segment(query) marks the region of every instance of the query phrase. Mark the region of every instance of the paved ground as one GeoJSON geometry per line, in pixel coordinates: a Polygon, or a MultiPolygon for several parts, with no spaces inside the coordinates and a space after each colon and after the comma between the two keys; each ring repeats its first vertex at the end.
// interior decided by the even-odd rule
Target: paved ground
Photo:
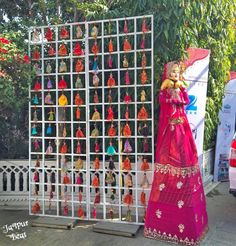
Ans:
{"type": "MultiPolygon", "coordinates": [[[[92,223],[82,223],[72,230],[65,230],[51,229],[27,226],[18,231],[22,232],[21,237],[27,236],[23,239],[13,240],[5,235],[9,234],[11,233],[4,233],[4,229],[2,226],[20,221],[22,222],[27,221],[31,222],[35,217],[29,216],[27,211],[12,210],[0,209],[0,224],[1,228],[0,235],[0,246],[10,246],[14,245],[25,246],[102,246],[148,246],[167,246],[171,244],[147,239],[143,237],[143,229],[141,228],[138,234],[135,238],[130,238],[96,233],[92,231],[92,223]]],[[[207,200],[209,220],[209,225],[210,229],[205,239],[201,244],[203,246],[236,246],[236,199],[228,193],[228,183],[221,183],[207,195],[207,200]]]]}

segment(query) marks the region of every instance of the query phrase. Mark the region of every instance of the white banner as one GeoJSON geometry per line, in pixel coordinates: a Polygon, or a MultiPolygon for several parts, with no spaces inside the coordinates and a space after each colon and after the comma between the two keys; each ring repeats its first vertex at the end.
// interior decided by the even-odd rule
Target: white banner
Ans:
{"type": "Polygon", "coordinates": [[[204,126],[206,99],[207,87],[209,66],[210,50],[195,48],[188,49],[189,59],[185,63],[187,68],[184,74],[184,80],[189,83],[188,91],[190,102],[186,108],[188,118],[196,144],[198,153],[199,162],[201,169],[202,174],[204,179],[203,155],[204,126]]]}
{"type": "Polygon", "coordinates": [[[229,158],[229,154],[231,142],[235,131],[235,127],[236,121],[235,123],[236,107],[235,109],[236,101],[236,73],[232,71],[230,80],[227,84],[225,88],[225,95],[223,99],[222,108],[219,114],[219,120],[220,120],[217,132],[217,138],[215,156],[214,177],[214,181],[228,181],[228,172],[229,164],[228,166],[229,158]]]}

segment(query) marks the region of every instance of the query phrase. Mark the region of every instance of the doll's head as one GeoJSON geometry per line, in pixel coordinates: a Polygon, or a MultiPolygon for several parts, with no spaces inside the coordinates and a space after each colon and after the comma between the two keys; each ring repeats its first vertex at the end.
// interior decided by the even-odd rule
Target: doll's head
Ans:
{"type": "Polygon", "coordinates": [[[164,73],[163,77],[164,81],[162,82],[161,89],[175,88],[179,88],[183,86],[183,82],[178,79],[180,79],[180,75],[181,71],[179,63],[175,61],[167,63],[164,69],[164,73]]]}

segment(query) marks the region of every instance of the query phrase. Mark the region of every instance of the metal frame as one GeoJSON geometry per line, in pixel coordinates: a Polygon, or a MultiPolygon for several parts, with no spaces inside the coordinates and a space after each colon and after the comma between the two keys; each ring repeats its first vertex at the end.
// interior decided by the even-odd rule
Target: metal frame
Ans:
{"type": "MultiPolygon", "coordinates": [[[[153,170],[147,171],[150,186],[153,174],[154,166],[154,96],[153,51],[154,47],[153,32],[153,15],[141,16],[103,20],[55,25],[50,26],[53,30],[55,34],[55,40],[50,42],[44,39],[44,30],[49,26],[31,27],[29,31],[29,54],[31,54],[31,48],[36,45],[41,48],[41,57],[40,61],[42,69],[42,74],[38,76],[41,80],[42,90],[36,93],[41,94],[42,103],[35,107],[42,110],[41,121],[36,122],[42,126],[42,134],[34,137],[31,133],[31,126],[35,123],[32,119],[31,113],[35,106],[29,103],[29,127],[30,131],[29,142],[29,165],[30,169],[29,176],[29,210],[32,215],[31,208],[35,200],[39,200],[41,205],[41,212],[36,215],[43,216],[73,218],[78,218],[75,209],[79,204],[76,193],[78,184],[74,184],[74,163],[78,155],[74,153],[75,143],[76,138],[74,137],[75,125],[78,121],[73,120],[75,105],[73,107],[74,95],[75,90],[84,91],[85,95],[84,101],[86,105],[80,106],[85,109],[86,116],[85,117],[86,121],[81,123],[86,134],[86,153],[80,156],[86,159],[86,169],[82,170],[87,181],[83,186],[83,203],[86,215],[84,219],[92,220],[107,220],[117,222],[127,222],[124,220],[126,208],[122,201],[123,197],[120,190],[127,190],[127,188],[121,185],[121,176],[123,172],[120,167],[124,155],[120,149],[120,140],[126,140],[120,134],[120,124],[126,120],[122,118],[123,113],[120,105],[125,104],[122,100],[121,95],[121,90],[127,87],[127,85],[121,85],[121,72],[127,69],[121,67],[121,56],[125,53],[121,48],[120,39],[126,35],[120,29],[125,19],[134,23],[134,31],[126,34],[134,39],[134,47],[129,53],[134,56],[134,66],[128,69],[134,73],[134,82],[128,87],[134,89],[134,95],[130,104],[134,107],[135,118],[128,120],[134,124],[134,131],[132,137],[135,143],[135,152],[131,154],[135,160],[132,171],[134,178],[132,187],[134,198],[134,203],[131,207],[133,220],[127,223],[142,224],[143,208],[139,202],[139,196],[142,189],[140,186],[140,174],[143,172],[137,168],[138,156],[142,155],[149,157],[149,163],[153,170]],[[102,125],[102,130],[98,139],[102,141],[102,149],[100,161],[101,169],[99,170],[101,174],[100,183],[101,202],[97,207],[98,217],[94,219],[92,213],[91,208],[93,205],[94,189],[91,185],[91,174],[95,171],[91,167],[93,160],[91,156],[95,154],[93,149],[90,149],[90,145],[93,141],[90,130],[91,126],[94,122],[90,118],[94,103],[90,103],[90,94],[94,89],[89,83],[91,71],[89,67],[89,63],[94,54],[90,54],[89,45],[91,42],[90,31],[93,24],[100,25],[98,42],[101,46],[101,51],[97,55],[101,58],[102,64],[99,68],[99,72],[100,84],[99,88],[102,94],[102,101],[99,105],[102,109],[101,114],[103,118],[99,121],[102,125]],[[71,211],[68,216],[61,215],[61,207],[63,201],[60,194],[63,187],[59,182],[61,178],[61,168],[60,158],[62,154],[59,151],[59,143],[53,148],[57,150],[53,154],[54,158],[49,161],[48,157],[45,153],[46,149],[46,144],[45,140],[55,140],[56,144],[64,138],[59,136],[59,125],[61,122],[58,117],[59,111],[58,99],[62,91],[58,89],[58,82],[62,74],[58,72],[59,62],[63,59],[69,61],[70,65],[66,74],[71,80],[66,82],[70,84],[70,88],[63,90],[71,96],[67,98],[71,103],[66,107],[70,112],[70,119],[66,121],[68,127],[70,124],[71,134],[65,138],[69,142],[70,140],[71,152],[65,155],[71,157],[70,165],[71,179],[71,183],[67,187],[70,191],[69,203],[71,211]],[[116,210],[116,215],[113,220],[109,219],[107,213],[110,205],[105,190],[111,187],[105,186],[106,160],[107,155],[106,152],[107,146],[104,141],[110,137],[106,135],[105,125],[111,123],[106,120],[106,109],[109,104],[104,100],[106,87],[105,75],[111,71],[117,73],[117,85],[111,90],[116,90],[119,100],[111,105],[118,110],[118,118],[113,121],[117,124],[117,133],[118,147],[117,151],[118,159],[118,163],[115,162],[117,175],[117,184],[116,203],[112,205],[116,210]],[[149,105],[151,109],[148,121],[151,127],[150,132],[148,137],[151,144],[151,152],[147,153],[137,152],[138,148],[138,139],[143,138],[138,133],[138,122],[137,117],[139,102],[138,88],[142,87],[151,88],[150,100],[143,103],[149,105]],[[151,47],[145,49],[145,53],[149,55],[150,59],[149,65],[145,69],[150,71],[150,82],[144,86],[139,83],[138,72],[142,69],[141,65],[137,63],[138,55],[143,49],[138,49],[137,38],[142,34],[140,26],[140,22],[144,17],[148,20],[150,29],[147,34],[150,41],[151,47]],[[84,88],[78,89],[73,87],[74,78],[78,73],[74,72],[74,61],[77,57],[73,57],[73,44],[78,41],[85,43],[85,55],[81,56],[85,61],[85,71],[80,73],[84,75],[84,88]],[[47,170],[52,170],[51,165],[51,161],[55,162],[56,181],[55,185],[56,191],[56,196],[51,200],[56,204],[55,209],[56,213],[48,212],[46,207],[49,202],[48,192],[44,191],[45,185],[50,186],[50,181],[44,182],[47,170]],[[112,54],[117,56],[117,68],[109,69],[105,68],[105,56],[110,54],[104,49],[105,44],[104,40],[110,37],[116,40],[117,46],[115,50],[112,54]],[[58,49],[63,40],[59,40],[59,28],[63,26],[70,28],[70,38],[65,41],[70,48],[70,52],[69,56],[63,58],[58,56],[58,49]],[[49,91],[54,93],[57,98],[53,98],[55,104],[49,106],[44,104],[44,100],[46,91],[44,87],[46,76],[53,76],[55,79],[55,87],[49,91]],[[45,135],[46,124],[50,123],[45,117],[46,111],[51,108],[55,109],[55,116],[56,136],[50,137],[45,135]],[[40,155],[41,165],[39,169],[41,172],[39,185],[40,189],[38,196],[34,195],[32,187],[35,185],[32,174],[35,169],[35,159],[36,155],[40,155]],[[75,26],[79,25],[84,27],[85,34],[83,39],[73,39],[75,26]],[[54,44],[56,55],[53,57],[44,57],[45,46],[49,44],[54,44]],[[42,152],[34,152],[31,147],[33,139],[37,138],[42,141],[42,152]],[[51,74],[45,74],[45,61],[55,61],[55,72],[51,74]],[[116,26],[116,32],[109,35],[105,35],[103,26],[110,22],[116,26]],[[32,33],[35,28],[41,32],[41,39],[38,43],[31,40],[32,33]]],[[[35,92],[31,87],[29,93],[31,99],[35,92]]],[[[146,190],[149,195],[150,187],[146,190]]]]}

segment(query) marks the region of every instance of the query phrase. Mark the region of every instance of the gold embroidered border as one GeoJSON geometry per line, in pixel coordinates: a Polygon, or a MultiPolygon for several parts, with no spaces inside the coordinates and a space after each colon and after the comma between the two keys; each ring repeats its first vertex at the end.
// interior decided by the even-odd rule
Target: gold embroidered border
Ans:
{"type": "Polygon", "coordinates": [[[169,164],[165,164],[155,163],[155,170],[158,174],[158,172],[166,174],[168,173],[174,176],[178,176],[176,177],[182,176],[184,179],[186,176],[190,177],[191,175],[193,176],[199,172],[200,170],[199,165],[195,165],[190,167],[186,167],[182,168],[173,166],[169,164]]]}
{"type": "Polygon", "coordinates": [[[165,232],[161,233],[160,231],[157,232],[154,228],[153,230],[150,228],[144,227],[144,236],[151,239],[166,241],[171,243],[185,245],[192,246],[196,246],[200,244],[200,242],[205,236],[208,231],[208,226],[206,226],[206,227],[203,231],[202,235],[195,241],[192,239],[190,240],[187,236],[185,239],[179,238],[175,235],[168,234],[165,232]]]}

